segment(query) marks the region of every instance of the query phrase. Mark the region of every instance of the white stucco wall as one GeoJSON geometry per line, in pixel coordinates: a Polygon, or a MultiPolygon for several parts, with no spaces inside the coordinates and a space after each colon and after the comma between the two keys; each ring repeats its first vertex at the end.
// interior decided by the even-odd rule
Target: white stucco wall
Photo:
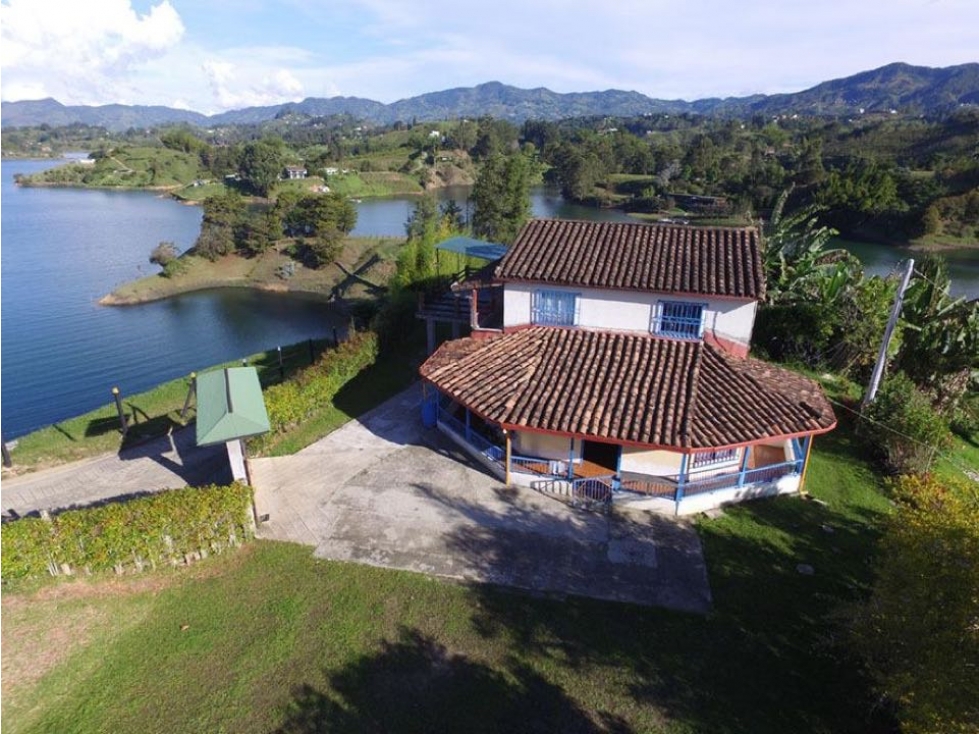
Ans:
{"type": "MultiPolygon", "coordinates": [[[[570,454],[570,438],[545,434],[526,432],[514,432],[512,439],[512,450],[515,455],[530,457],[539,457],[553,460],[568,461],[570,454]]],[[[583,441],[576,439],[574,449],[574,460],[580,460],[583,441]]]]}
{"type": "Polygon", "coordinates": [[[621,471],[647,474],[657,476],[668,476],[679,473],[681,463],[681,454],[663,450],[646,450],[633,447],[623,447],[621,462],[621,471]]]}
{"type": "Polygon", "coordinates": [[[226,442],[226,446],[232,473],[233,479],[247,483],[248,479],[245,465],[243,444],[239,438],[231,441],[226,442]]]}
{"type": "Polygon", "coordinates": [[[634,331],[649,331],[657,303],[662,300],[686,301],[706,304],[704,319],[704,332],[712,332],[718,337],[747,345],[750,340],[756,309],[756,302],[659,293],[609,290],[515,283],[507,283],[504,290],[504,328],[531,324],[532,297],[535,290],[542,289],[579,294],[577,327],[634,331]]]}

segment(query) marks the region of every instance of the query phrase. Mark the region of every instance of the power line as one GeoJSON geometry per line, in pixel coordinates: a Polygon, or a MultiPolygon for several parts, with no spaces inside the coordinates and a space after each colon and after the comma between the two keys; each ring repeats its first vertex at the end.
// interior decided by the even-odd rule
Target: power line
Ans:
{"type": "Polygon", "coordinates": [[[827,400],[834,405],[839,407],[868,422],[918,445],[932,450],[935,455],[944,459],[961,472],[971,479],[969,472],[976,473],[975,469],[961,465],[953,457],[939,449],[938,445],[930,444],[903,433],[886,424],[872,418],[859,411],[855,410],[849,406],[845,404],[827,397],[827,400]]]}

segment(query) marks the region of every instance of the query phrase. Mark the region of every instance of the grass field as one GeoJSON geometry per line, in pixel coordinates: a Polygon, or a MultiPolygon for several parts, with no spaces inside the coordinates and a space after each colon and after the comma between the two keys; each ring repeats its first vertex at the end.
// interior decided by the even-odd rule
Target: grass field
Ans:
{"type": "Polygon", "coordinates": [[[887,732],[892,722],[878,709],[846,648],[839,613],[867,587],[878,524],[890,507],[845,427],[816,441],[808,487],[821,503],[789,497],[744,504],[698,526],[706,552],[716,610],[705,617],[582,599],[541,599],[489,587],[457,585],[407,573],[313,559],[308,548],[265,542],[188,568],[135,577],[55,582],[5,589],[3,596],[3,726],[7,732],[436,732],[778,732],[887,732]],[[812,565],[813,575],[798,573],[798,564],[812,565]]]}

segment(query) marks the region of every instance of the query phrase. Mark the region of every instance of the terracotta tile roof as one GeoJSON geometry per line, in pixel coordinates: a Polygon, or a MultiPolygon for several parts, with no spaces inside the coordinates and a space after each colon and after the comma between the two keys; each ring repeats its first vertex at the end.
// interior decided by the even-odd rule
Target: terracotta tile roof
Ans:
{"type": "Polygon", "coordinates": [[[758,230],[753,227],[702,227],[679,225],[539,219],[527,222],[497,269],[496,276],[501,281],[527,281],[593,287],[727,296],[762,299],[765,285],[758,230]]]}
{"type": "Polygon", "coordinates": [[[831,406],[815,383],[795,373],[755,360],[730,356],[702,342],[671,340],[640,334],[545,327],[534,327],[491,338],[454,340],[441,346],[421,367],[421,375],[452,398],[487,419],[503,425],[631,443],[686,449],[699,449],[735,445],[773,437],[829,430],[836,424],[831,406]]]}

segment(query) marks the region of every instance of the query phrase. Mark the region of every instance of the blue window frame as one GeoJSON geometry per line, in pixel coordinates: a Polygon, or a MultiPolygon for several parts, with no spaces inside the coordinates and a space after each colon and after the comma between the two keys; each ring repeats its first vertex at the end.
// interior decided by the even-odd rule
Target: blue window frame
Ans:
{"type": "Polygon", "coordinates": [[[719,450],[698,452],[693,454],[692,467],[695,469],[734,461],[737,457],[739,451],[735,448],[719,450]]]}
{"type": "Polygon", "coordinates": [[[703,332],[703,320],[705,304],[688,302],[672,301],[660,301],[657,310],[653,325],[653,334],[684,339],[699,339],[703,332]]]}
{"type": "Polygon", "coordinates": [[[577,320],[578,294],[569,292],[546,290],[536,290],[532,296],[532,324],[562,326],[574,326],[577,320]]]}

